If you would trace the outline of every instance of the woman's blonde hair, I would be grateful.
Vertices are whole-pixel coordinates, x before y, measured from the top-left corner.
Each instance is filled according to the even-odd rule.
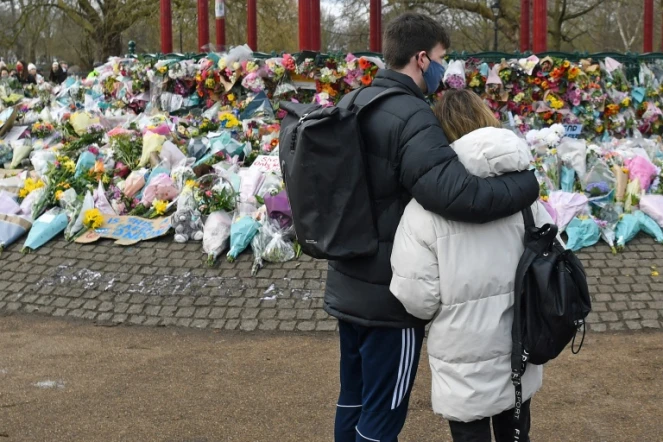
[[[458,90],[452,89],[446,91],[442,97],[436,104],[434,108],[434,112],[440,123],[450,143],[475,130],[485,127],[501,127],[500,122],[478,94],[466,89]]]

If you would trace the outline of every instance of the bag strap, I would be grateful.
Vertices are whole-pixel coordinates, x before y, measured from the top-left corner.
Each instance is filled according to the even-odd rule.
[[[385,90],[380,93],[373,98],[365,105],[358,112],[363,112],[366,108],[385,98],[392,96],[401,95],[409,95],[408,92],[398,87],[393,87]]]
[[[514,426],[513,442],[523,442],[521,437],[523,422],[521,421],[522,405],[524,399],[522,395],[522,377],[525,372],[529,356],[523,344],[522,323],[523,298],[525,289],[528,283],[528,277],[529,269],[538,256],[546,253],[555,239],[558,231],[557,225],[547,224],[540,228],[536,227],[531,206],[522,211],[525,227],[524,242],[525,246],[523,254],[517,266],[514,287],[514,310],[512,330],[512,353],[511,358],[512,380],[515,391]]]
[[[522,325],[523,292],[525,287],[528,270],[538,255],[536,252],[528,248],[526,243],[525,250],[518,264],[514,288],[514,309],[512,331],[512,352],[511,356],[512,382],[514,384],[515,392],[514,425],[514,441],[519,442],[523,442],[520,436],[522,429],[522,421],[520,420],[522,409],[523,398],[522,393],[522,377],[525,372],[529,355],[523,346]],[[525,237],[528,238],[527,227]]]
[[[534,221],[533,214],[531,206],[529,206],[521,211],[524,219],[525,228],[527,229],[532,227],[536,227]]]
[[[360,108],[357,113],[363,112],[367,108],[377,102],[385,98],[390,96],[401,95],[410,95],[407,91],[397,87],[393,87],[385,90],[381,92],[370,100],[370,101]],[[371,86],[363,86],[356,90],[352,92],[349,100],[347,104],[339,105],[337,106],[347,109],[351,109],[354,105],[357,98],[363,90],[367,89]]]

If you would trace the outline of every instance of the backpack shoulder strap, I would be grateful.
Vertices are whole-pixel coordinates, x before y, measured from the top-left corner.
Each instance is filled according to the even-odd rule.
[[[357,112],[361,112],[365,109],[377,102],[385,98],[390,96],[401,95],[408,95],[408,92],[402,89],[397,87],[392,87],[394,88],[389,88],[381,92],[360,108]],[[349,98],[347,102],[343,103],[340,103],[336,106],[343,108],[352,110],[354,106],[355,101],[362,91],[370,87],[363,86],[358,89],[354,91],[347,95]]]
[[[359,110],[362,111],[372,105],[379,101],[383,100],[383,99],[391,96],[402,95],[410,95],[407,91],[397,87],[393,87],[385,90],[381,92],[373,98],[365,105]]]
[[[351,109],[354,105],[354,103],[356,99],[361,92],[363,90],[367,87],[363,86],[356,90],[351,92],[351,93],[345,96],[350,98],[349,99],[346,103],[341,104],[343,100],[337,104],[337,106],[343,108],[347,109]]]
[[[528,228],[535,227],[535,223],[534,221],[533,214],[531,206],[526,207],[528,208],[523,209],[522,213],[524,220],[525,227]]]

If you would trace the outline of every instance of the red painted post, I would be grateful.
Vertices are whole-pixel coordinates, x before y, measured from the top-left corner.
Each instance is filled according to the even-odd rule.
[[[321,17],[320,4],[320,0],[309,0],[310,16],[309,27],[310,45],[312,50],[320,52],[321,47],[321,32],[320,21]]]
[[[644,33],[643,52],[648,53],[653,51],[653,35],[654,13],[654,0],[644,0]]]
[[[225,0],[215,0],[215,8],[216,30],[216,41],[217,51],[221,52],[225,50],[226,43],[225,40]]]
[[[536,53],[547,52],[547,0],[533,0],[533,42],[533,52]]]
[[[207,50],[206,46],[207,47],[210,41],[209,36],[209,19],[208,0],[198,0],[197,4],[198,22],[198,50],[203,51]]]
[[[382,34],[381,26],[382,22],[382,7],[381,0],[370,0],[370,19],[369,23],[370,33],[370,50],[373,52],[381,52]]]
[[[309,32],[310,10],[310,0],[299,0],[298,20],[299,44],[299,51],[307,50],[311,49],[310,44]]]
[[[173,49],[172,30],[172,19],[171,0],[160,0],[160,23],[161,45],[161,52],[165,54],[172,53]]]
[[[258,47],[257,26],[257,0],[248,0],[247,11],[247,44],[253,51],[257,51]]]
[[[530,30],[531,16],[530,12],[531,0],[521,0],[520,21],[520,51],[523,52],[530,50],[531,48]]]

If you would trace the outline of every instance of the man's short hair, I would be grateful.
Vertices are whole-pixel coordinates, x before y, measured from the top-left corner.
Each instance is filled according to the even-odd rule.
[[[383,56],[388,67],[394,69],[400,69],[408,64],[412,56],[421,51],[430,51],[438,44],[442,44],[446,50],[450,45],[450,38],[444,27],[432,18],[424,14],[412,12],[407,12],[390,21],[385,31],[383,42]]]

